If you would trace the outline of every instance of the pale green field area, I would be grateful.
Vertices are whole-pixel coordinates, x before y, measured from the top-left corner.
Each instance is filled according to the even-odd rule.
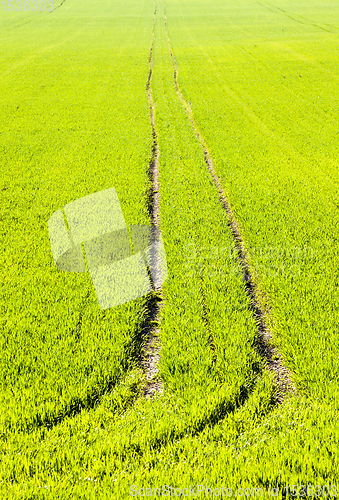
[[[307,497],[335,496],[338,473],[338,326],[339,284],[337,231],[339,226],[338,157],[339,6],[335,1],[249,0],[190,0],[150,1],[67,0],[52,12],[3,12],[0,7],[0,150],[1,190],[0,305],[1,311],[0,414],[0,489],[2,498],[39,499],[128,499],[139,488],[160,488],[165,484],[181,489],[203,485],[213,488],[250,488],[262,488],[262,498],[270,498],[268,489],[276,486],[282,499],[287,485],[314,485]],[[51,254],[47,223],[52,213],[75,199],[115,186],[127,224],[150,224],[148,168],[152,153],[152,131],[146,87],[153,34],[153,71],[151,80],[160,164],[160,218],[169,276],[162,289],[163,303],[158,327],[162,347],[158,373],[164,384],[164,393],[150,401],[141,396],[144,378],[139,362],[145,319],[156,293],[101,312],[89,274],[63,273],[56,268]],[[179,85],[206,143],[246,245],[258,293],[267,309],[272,337],[299,393],[277,405],[275,384],[256,348],[257,326],[252,314],[228,220],[206,165],[202,149],[176,91],[164,17],[177,66]]]

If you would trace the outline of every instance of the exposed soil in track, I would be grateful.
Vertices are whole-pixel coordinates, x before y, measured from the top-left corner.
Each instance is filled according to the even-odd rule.
[[[281,404],[288,394],[296,394],[296,389],[292,381],[290,372],[282,363],[281,356],[276,347],[272,346],[272,336],[267,325],[267,314],[259,298],[256,286],[250,268],[248,258],[248,252],[245,245],[237,223],[230,205],[226,197],[215,169],[205,141],[195,122],[191,108],[189,104],[185,99],[180,88],[178,81],[178,68],[175,60],[167,27],[166,7],[164,3],[164,17],[166,34],[170,53],[174,71],[174,78],[177,94],[182,102],[193,128],[203,150],[205,161],[219,195],[220,201],[227,214],[231,231],[236,245],[237,251],[243,274],[243,279],[247,293],[250,298],[250,306],[258,328],[258,334],[256,342],[256,349],[264,360],[267,367],[274,375],[277,387],[276,402]]]
[[[160,357],[160,342],[158,336],[159,330],[157,326],[162,300],[161,295],[161,283],[154,282],[153,285],[155,296],[151,298],[148,304],[148,310],[143,327],[143,335],[146,340],[140,362],[147,381],[147,385],[143,392],[146,397],[152,397],[157,393],[162,393],[163,389],[163,385],[158,376],[158,365]],[[150,188],[148,200],[148,208],[152,226],[153,234],[158,233],[160,226],[159,182],[159,151],[158,140],[155,121],[155,107],[152,93],[151,84],[153,69],[153,53],[155,34],[155,26],[157,9],[154,3],[153,33],[153,38],[149,58],[149,74],[146,87],[147,94],[150,106],[150,117],[151,121],[153,142],[151,159],[149,165],[149,172]],[[158,261],[157,252],[154,253],[152,265],[155,270],[159,272],[160,266]]]

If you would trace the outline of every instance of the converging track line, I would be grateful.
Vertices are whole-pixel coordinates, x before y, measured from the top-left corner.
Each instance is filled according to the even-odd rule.
[[[292,20],[301,24],[313,26],[323,31],[330,33],[337,33],[338,29],[334,26],[328,24],[324,25],[327,27],[322,26],[296,14],[292,15],[280,8],[272,5],[264,1],[254,0],[257,4],[266,9],[276,14],[282,14]]]
[[[257,294],[255,283],[250,268],[248,258],[248,251],[245,246],[244,242],[232,210],[217,175],[205,141],[194,119],[191,107],[182,94],[178,80],[178,69],[173,52],[167,26],[166,6],[164,3],[164,16],[165,28],[169,49],[174,71],[174,79],[177,93],[183,105],[203,151],[206,164],[213,180],[215,186],[218,191],[220,201],[227,214],[230,227],[237,250],[243,274],[243,279],[247,293],[250,298],[250,307],[258,328],[258,334],[256,344],[256,349],[264,360],[267,367],[273,373],[277,387],[276,402],[281,404],[287,395],[297,393],[296,389],[292,381],[290,372],[282,363],[281,356],[276,347],[271,345],[272,337],[266,321],[266,314]]]
[[[162,299],[161,294],[161,285],[154,283],[154,296],[150,299],[143,329],[143,334],[146,340],[141,358],[141,365],[148,383],[144,391],[145,397],[152,397],[157,393],[163,393],[163,384],[158,378],[158,365],[160,357],[160,342],[158,336],[159,330],[156,325],[158,323]],[[148,199],[148,209],[151,220],[152,228],[155,233],[159,231],[160,227],[159,175],[159,156],[160,154],[155,119],[155,106],[151,87],[151,83],[153,72],[153,55],[155,36],[155,27],[157,11],[156,3],[154,1],[154,11],[152,35],[152,41],[149,58],[149,74],[146,86],[146,91],[150,106],[150,117],[151,121],[153,142],[152,151],[148,174],[150,182],[150,187]],[[155,254],[153,265],[158,272],[160,268],[159,257]]]

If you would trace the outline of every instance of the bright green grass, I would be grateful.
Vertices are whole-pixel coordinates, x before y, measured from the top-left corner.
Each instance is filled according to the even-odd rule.
[[[241,279],[240,269],[233,252],[229,257],[226,271],[220,275],[221,255],[209,263],[209,252],[220,247],[234,250],[226,218],[205,168],[201,150],[173,88],[171,63],[161,17],[157,21],[157,32],[155,48],[155,63],[159,70],[154,83],[159,125],[163,195],[161,199],[161,210],[170,276],[164,287],[165,302],[163,311],[161,337],[163,347],[160,368],[166,391],[165,397],[151,404],[140,399],[121,419],[118,415],[126,409],[138,384],[138,374],[133,373],[114,390],[100,395],[100,406],[83,403],[84,411],[72,418],[72,411],[61,413],[58,420],[37,422],[52,427],[46,436],[46,426],[31,425],[30,433],[3,433],[7,451],[2,463],[2,470],[6,483],[15,482],[12,491],[24,491],[24,484],[33,491],[37,491],[36,484],[50,484],[54,495],[60,491],[61,497],[72,486],[78,491],[79,480],[82,488],[87,484],[90,492],[95,481],[87,483],[77,479],[84,476],[81,471],[90,470],[95,480],[103,482],[107,474],[113,480],[129,469],[128,463],[137,452],[141,457],[149,455],[150,446],[158,448],[188,434],[197,434],[209,424],[214,424],[246,401],[257,381],[264,391],[258,396],[267,410],[270,406],[273,390],[268,375],[258,376],[262,365],[252,346],[255,334],[255,324],[250,312]],[[200,254],[200,262],[187,259],[187,246],[190,241]],[[80,370],[73,382],[76,389],[84,378]],[[87,438],[93,431],[95,437],[89,454]],[[111,465],[109,472],[103,461],[106,454]],[[21,455],[22,460],[15,459],[10,449]],[[70,348],[65,344],[63,353],[66,358]],[[86,360],[91,367],[94,361],[87,354]],[[61,369],[59,385],[65,387]],[[119,482],[117,487],[126,489],[128,484]],[[257,404],[252,412],[262,411]],[[90,342],[97,341],[92,332]],[[104,359],[106,366],[111,364],[111,360]],[[207,317],[203,319],[203,304]],[[186,260],[186,270],[181,266]],[[136,467],[140,460],[136,456]],[[27,430],[21,426],[18,430]]]
[[[1,87],[3,94],[1,106],[1,261],[1,349],[0,378],[2,411],[0,421],[1,432],[11,429],[24,429],[51,424],[81,408],[96,405],[101,395],[114,386],[125,370],[134,364],[131,357],[138,343],[138,325],[142,318],[145,298],[107,311],[100,311],[89,275],[59,272],[52,259],[48,234],[47,222],[52,213],[77,198],[114,186],[117,191],[127,224],[147,224],[147,170],[151,147],[151,138],[145,82],[148,72],[147,58],[151,37],[152,7],[145,2],[136,7],[131,18],[129,4],[123,9],[105,2],[94,5],[68,2],[51,14],[27,13],[29,22],[13,27],[13,23],[26,20],[24,13],[1,14],[1,43],[10,49],[2,53]]]
[[[335,323],[336,319],[335,214],[329,201],[335,196],[336,178],[335,138],[329,136],[335,122],[335,110],[321,85],[325,73],[335,79],[336,59],[335,4],[323,8],[297,3],[262,7],[254,2],[167,2],[168,28],[179,69],[179,82],[204,135],[246,241],[259,288],[271,310],[273,336],[293,372],[301,396],[272,409],[272,382],[251,346],[256,332],[234,254],[220,254],[219,248],[234,248],[225,216],[204,163],[202,152],[176,92],[165,33],[162,4],[158,2],[155,34],[153,87],[160,149],[161,221],[170,275],[165,284],[160,336],[163,345],[160,371],[165,384],[165,395],[151,403],[136,397],[142,378],[134,362],[140,343],[138,335],[145,299],[101,313],[87,276],[59,273],[50,256],[47,225],[49,215],[69,201],[107,187],[116,186],[127,223],[146,223],[147,164],[151,149],[150,124],[145,90],[153,11],[153,2],[94,5],[69,0],[46,20],[42,15],[19,27],[25,17],[1,16],[3,41],[10,49],[2,54],[5,121],[1,130],[4,185],[2,209],[5,269],[1,305],[4,319],[1,375],[3,416],[1,475],[3,494],[10,498],[130,498],[130,486],[157,487],[166,484],[182,488],[202,484],[215,487],[263,487],[266,499],[268,486],[291,484],[330,484],[336,480],[338,465],[335,452],[338,446]],[[266,248],[279,247],[285,250],[280,260]],[[335,105],[334,80],[325,82]],[[311,249],[297,259],[296,247]],[[289,272],[293,264],[301,268],[295,276]],[[331,25],[331,33],[313,25]],[[16,119],[13,114],[16,107],[25,106]],[[277,11],[276,6],[288,10],[290,17]],[[322,96],[322,106],[309,97]],[[286,272],[277,272],[277,264],[286,266]],[[41,90],[45,80],[52,92]],[[313,22],[295,21],[301,15]],[[311,70],[305,57],[315,60]],[[323,118],[332,112],[332,122]]]
[[[333,402],[337,401],[338,359],[338,236],[339,217],[338,210],[337,112],[338,94],[336,90],[338,78],[336,49],[339,31],[326,32],[315,24],[314,19],[335,23],[339,18],[339,12],[333,2],[331,16],[327,7],[320,12],[316,7],[284,3],[285,13],[243,1],[230,8],[228,4],[217,4],[221,21],[217,21],[213,11],[196,25],[199,12],[203,18],[206,8],[204,3],[168,2],[169,29],[179,68],[179,80],[186,99],[192,102],[193,113],[211,150],[216,167],[248,245],[250,257],[261,290],[267,294],[267,305],[271,308],[272,326],[277,341],[288,365],[296,375],[300,388],[312,395],[316,393]],[[293,17],[294,12],[303,13],[303,22],[296,22]]]

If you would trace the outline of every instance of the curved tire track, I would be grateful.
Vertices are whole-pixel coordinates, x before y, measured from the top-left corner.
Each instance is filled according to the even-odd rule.
[[[161,285],[153,284],[154,294],[149,300],[148,305],[148,310],[143,327],[143,334],[145,341],[143,352],[141,356],[140,361],[147,383],[144,393],[145,397],[153,397],[157,393],[163,393],[163,386],[162,382],[159,378],[159,373],[158,366],[160,358],[160,343],[158,335],[159,331],[158,325],[159,321],[160,309],[162,301],[161,290]],[[155,105],[152,92],[151,85],[154,61],[153,56],[155,36],[155,27],[157,12],[157,7],[154,1],[154,10],[152,36],[152,42],[149,57],[149,73],[146,86],[147,97],[149,101],[153,143],[151,156],[148,173],[150,185],[148,199],[148,211],[150,216],[153,234],[156,234],[160,228],[159,171],[159,156],[160,154],[155,119]],[[155,255],[152,265],[159,273],[160,267],[157,255]]]
[[[276,402],[281,404],[287,395],[297,394],[296,388],[292,381],[290,372],[283,364],[281,356],[276,347],[272,346],[272,336],[267,324],[265,309],[261,303],[255,281],[252,275],[248,258],[249,254],[247,250],[234,215],[215,170],[212,159],[209,153],[207,145],[194,119],[190,105],[183,96],[178,80],[178,67],[173,52],[167,26],[166,6],[164,3],[164,15],[165,29],[170,53],[174,71],[174,80],[177,93],[183,105],[203,151],[205,161],[219,195],[220,202],[227,213],[229,224],[237,250],[243,274],[243,279],[246,291],[250,299],[250,307],[258,328],[258,335],[256,345],[256,349],[264,360],[267,367],[273,373],[277,387]]]

